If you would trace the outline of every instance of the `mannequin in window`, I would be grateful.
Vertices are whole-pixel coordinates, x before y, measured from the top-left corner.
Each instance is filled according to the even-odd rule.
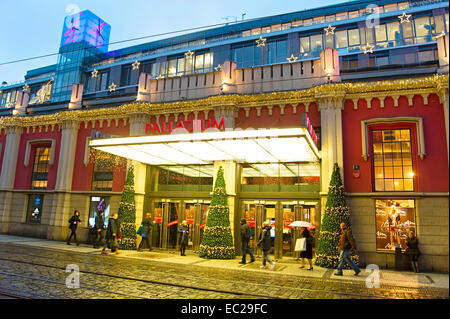
[[[398,208],[399,204],[397,203],[393,203],[387,217],[388,217],[388,221],[390,236],[390,241],[391,249],[395,249],[394,240],[395,237],[397,240],[397,244],[400,245],[400,237],[398,233],[398,229],[400,222],[400,214]]]

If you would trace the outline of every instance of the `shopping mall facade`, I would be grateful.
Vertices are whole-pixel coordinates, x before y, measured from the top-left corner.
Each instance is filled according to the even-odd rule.
[[[394,247],[399,244],[405,249],[406,232],[414,230],[420,241],[422,269],[448,272],[449,230],[449,140],[448,131],[449,9],[447,1],[354,1],[331,6],[235,23],[116,50],[107,51],[111,26],[88,10],[66,17],[57,64],[28,71],[23,82],[0,85],[0,233],[63,240],[68,236],[68,220],[76,208],[81,212],[80,238],[88,239],[89,228],[101,198],[107,202],[107,213],[118,210],[128,165],[134,165],[137,225],[148,211],[155,221],[151,244],[162,249],[176,249],[176,227],[184,218],[189,222],[194,252],[198,249],[217,170],[223,166],[230,209],[230,218],[236,249],[240,252],[239,220],[246,217],[256,236],[263,221],[271,220],[273,252],[276,258],[293,258],[298,231],[288,226],[294,220],[304,220],[313,223],[319,233],[334,162],[340,166],[355,239],[358,244],[361,263],[393,268],[395,261]]]

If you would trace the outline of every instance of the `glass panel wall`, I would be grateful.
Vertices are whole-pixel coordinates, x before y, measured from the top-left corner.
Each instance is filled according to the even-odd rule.
[[[191,166],[158,166],[152,167],[152,176],[151,191],[155,192],[160,191],[208,192],[212,192],[214,169],[213,165],[193,165]]]
[[[275,163],[273,164],[242,164],[241,169],[241,192],[318,192],[320,188],[320,165],[315,163]]]

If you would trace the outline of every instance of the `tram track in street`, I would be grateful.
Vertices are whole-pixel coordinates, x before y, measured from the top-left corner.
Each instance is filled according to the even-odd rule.
[[[229,280],[225,281],[232,289],[214,289],[210,287],[200,287],[154,279],[160,277],[164,277],[179,278],[179,282],[185,282],[191,279],[199,279],[185,274],[181,274],[151,270],[150,266],[148,274],[151,278],[138,278],[128,275],[118,275],[109,273],[80,269],[80,273],[95,276],[101,276],[112,279],[133,281],[148,284],[161,285],[165,287],[171,287],[179,289],[192,289],[196,291],[227,294],[231,296],[240,296],[240,298],[271,298],[275,299],[286,298],[286,294],[281,297],[274,293],[268,293],[262,294],[237,291],[233,288],[237,285],[242,285],[242,281],[237,281],[233,282]],[[377,293],[373,293],[375,290],[369,290],[371,294],[363,293],[363,291],[358,293],[339,291],[339,285],[343,283],[332,279],[310,279],[311,282],[315,281],[319,284],[313,284],[313,288],[285,286],[279,285],[274,281],[267,284],[248,282],[246,291],[261,291],[266,289],[273,291],[288,291],[292,295],[303,293],[309,295],[322,292],[345,298],[384,298],[383,293],[383,288],[378,288]],[[77,252],[57,251],[40,248],[32,248],[35,249],[40,249],[55,256],[59,254],[63,256],[70,256],[69,261],[64,258],[47,257],[40,255],[23,252],[17,249],[9,252],[0,251],[0,260],[31,265],[37,267],[47,267],[60,270],[65,270],[65,267],[41,262],[34,262],[11,258],[15,254],[32,258],[44,259],[47,261],[51,260],[58,264],[63,258],[65,264],[76,263],[86,266],[98,267],[100,259],[100,264],[104,264],[104,260],[108,260],[108,264],[104,265],[107,269],[110,263],[117,259],[108,259],[102,256]],[[394,287],[398,290],[402,290],[404,293],[417,292],[421,289],[402,287]],[[336,283],[336,286],[329,290],[322,289],[321,283]],[[345,283],[361,289],[356,283]],[[217,283],[226,280],[220,279],[216,279]],[[83,261],[77,260],[78,257],[83,257]],[[280,275],[270,273],[269,276],[275,276]],[[386,292],[391,287],[385,287]],[[2,253],[8,255],[2,257]],[[157,265],[152,265],[154,269]]]

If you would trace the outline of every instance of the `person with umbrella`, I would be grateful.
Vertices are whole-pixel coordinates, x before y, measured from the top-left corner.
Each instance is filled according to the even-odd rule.
[[[313,270],[312,261],[312,257],[313,243],[314,239],[311,234],[307,227],[301,227],[300,236],[305,239],[306,243],[306,249],[300,252],[301,264],[300,268],[304,268],[305,261],[305,257],[307,259],[310,267],[306,270]]]

